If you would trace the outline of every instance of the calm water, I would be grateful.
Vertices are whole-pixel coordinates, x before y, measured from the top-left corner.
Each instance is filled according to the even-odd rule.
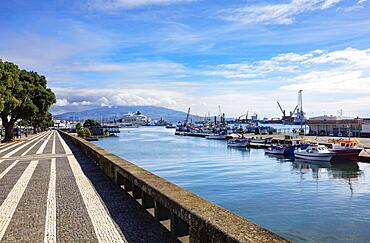
[[[227,147],[225,141],[215,141],[192,137],[174,136],[174,129],[169,129],[154,127],[145,127],[136,129],[122,129],[119,137],[104,138],[95,143],[109,151],[126,159],[223,207],[228,209],[296,242],[370,242],[370,164],[360,163],[350,166],[329,166],[297,162],[266,156],[263,150],[251,149],[232,149]]]

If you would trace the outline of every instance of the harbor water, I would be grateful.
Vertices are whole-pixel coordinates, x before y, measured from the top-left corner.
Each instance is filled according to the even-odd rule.
[[[364,163],[355,163],[344,165],[313,164],[302,161],[297,161],[264,155],[264,150],[258,149],[243,149],[227,148],[226,142],[194,137],[174,136],[174,129],[166,129],[162,127],[143,127],[122,129],[119,137],[112,137],[104,138],[93,143],[134,163],[139,166],[219,205],[295,242],[367,242],[369,238],[370,220],[370,164]]]

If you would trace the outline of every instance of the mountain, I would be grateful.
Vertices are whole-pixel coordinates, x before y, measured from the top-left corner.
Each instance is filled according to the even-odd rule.
[[[115,107],[102,107],[84,111],[63,113],[63,114],[54,115],[54,119],[63,120],[84,120],[89,118],[94,119],[98,121],[102,120],[107,121],[121,118],[122,115],[129,113],[134,113],[138,111],[154,120],[158,120],[161,118],[169,122],[176,123],[180,121],[182,122],[186,119],[187,113],[166,108],[162,107],[154,106],[117,106]],[[194,120],[198,120],[200,118],[190,114],[190,119]]]

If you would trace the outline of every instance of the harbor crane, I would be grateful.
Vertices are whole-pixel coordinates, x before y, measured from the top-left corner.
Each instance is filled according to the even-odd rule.
[[[219,112],[221,121],[222,124],[226,123],[225,122],[225,113],[222,113],[220,105],[218,105]]]
[[[289,112],[289,115],[287,115],[285,110],[282,107],[278,101],[277,103],[283,115],[282,120],[284,121],[293,122],[297,124],[302,124],[305,122],[306,118],[305,119],[305,114],[303,111],[303,103],[302,94],[303,90],[299,90],[298,93],[298,103],[293,110],[294,111]]]
[[[293,116],[296,112],[299,106],[298,104],[291,113],[290,111],[290,116]]]
[[[246,121],[247,123],[249,112],[248,110],[247,113],[239,116],[237,119],[238,120],[239,120],[243,117],[245,116],[246,117]]]
[[[190,112],[190,108],[189,106],[186,119],[184,123],[184,126],[186,126],[189,120]]]
[[[280,109],[283,114],[283,118],[284,117],[286,116],[286,111],[284,110],[283,109],[278,101],[277,103]]]

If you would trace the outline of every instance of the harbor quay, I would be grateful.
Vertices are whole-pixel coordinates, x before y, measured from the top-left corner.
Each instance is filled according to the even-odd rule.
[[[72,135],[54,130],[41,133],[30,137],[26,140],[0,145],[0,242],[171,242],[289,242],[286,239],[250,221],[208,201],[109,152],[87,141]]]

